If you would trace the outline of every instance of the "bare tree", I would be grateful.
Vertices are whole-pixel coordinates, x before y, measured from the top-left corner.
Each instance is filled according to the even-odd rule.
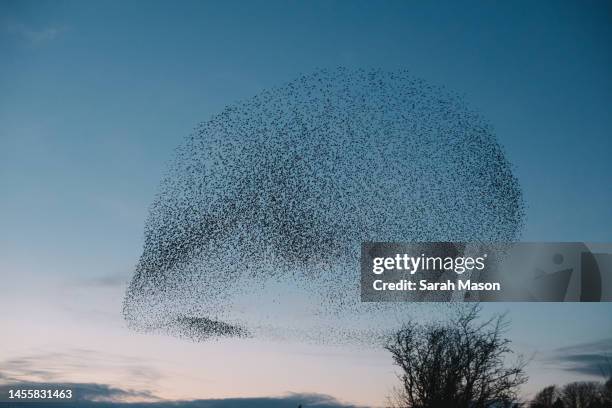
[[[565,404],[564,406],[562,399],[559,397],[558,397],[553,405],[553,408],[565,408]]]
[[[456,316],[448,322],[424,324],[410,321],[390,338],[385,347],[392,355],[395,364],[401,368],[401,387],[391,401],[394,406],[413,408],[442,408],[446,407],[469,408],[483,408],[509,404],[516,399],[519,386],[528,381],[524,372],[525,362],[519,357],[514,364],[506,365],[506,359],[512,352],[509,339],[503,337],[509,325],[504,315],[497,315],[485,321],[478,319],[482,308],[478,305],[459,308]]]
[[[562,398],[565,408],[596,408],[602,406],[603,402],[601,393],[602,389],[601,384],[597,382],[573,382],[564,386],[562,390]]]
[[[603,396],[605,401],[608,405],[608,406],[612,407],[612,374],[610,377],[605,383],[603,387]]]
[[[533,399],[530,404],[530,408],[553,408],[556,402],[560,399],[560,395],[559,391],[555,385],[551,385],[546,387],[539,391]]]
[[[602,374],[604,381],[601,388],[602,400],[604,408],[612,408],[612,357],[608,356],[605,362],[601,367]]]

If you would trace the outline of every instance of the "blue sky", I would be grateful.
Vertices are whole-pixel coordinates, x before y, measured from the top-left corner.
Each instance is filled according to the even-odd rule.
[[[415,75],[463,95],[468,104],[491,122],[523,187],[528,209],[523,240],[612,242],[612,75],[612,2],[424,2],[219,2],[185,1],[178,3],[155,1],[112,2],[0,1],[0,275],[5,285],[0,288],[0,318],[21,325],[13,316],[19,304],[33,338],[20,343],[17,335],[11,336],[11,352],[25,355],[57,348],[69,350],[82,347],[145,359],[150,357],[130,342],[118,314],[123,286],[140,254],[144,218],[166,164],[183,138],[198,124],[231,103],[320,67],[409,68]],[[490,311],[510,309],[516,342],[526,351],[550,349],[612,337],[612,307],[604,305],[491,305]],[[317,382],[280,382],[280,370],[261,391],[263,396],[288,392],[327,392],[348,399],[355,382],[324,391]],[[47,314],[58,324],[67,322],[49,342],[34,341],[38,319]],[[380,373],[393,378],[386,359],[376,370],[362,368],[356,355],[342,357],[339,370]],[[321,357],[315,363],[298,359],[286,365],[318,376],[330,366]],[[364,393],[351,401],[370,403],[382,399],[386,385],[381,382],[372,394]],[[59,335],[77,329],[74,322],[82,318],[87,329],[74,339]],[[191,397],[224,397],[225,385]],[[154,339],[149,351],[154,355],[167,340]],[[286,350],[279,362],[290,360],[297,350]],[[248,344],[243,351],[259,350],[266,345]],[[108,333],[107,342],[92,340]],[[542,331],[543,322],[556,330]],[[561,378],[551,370],[546,378]],[[243,392],[257,392],[246,385]]]

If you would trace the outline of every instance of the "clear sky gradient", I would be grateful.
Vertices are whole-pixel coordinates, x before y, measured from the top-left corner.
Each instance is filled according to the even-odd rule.
[[[267,344],[252,340],[195,344],[167,337],[139,335],[125,329],[120,312],[123,291],[141,251],[144,220],[161,176],[176,147],[196,125],[229,104],[320,67],[408,68],[417,76],[462,94],[469,105],[490,121],[522,185],[528,207],[523,240],[612,242],[612,2],[418,2],[126,1],[85,2],[0,0],[0,324],[0,372],[26,379],[89,381],[146,389],[168,398],[276,395],[291,391],[328,393],[348,402],[380,405],[395,382],[390,359],[383,351],[290,344]],[[487,312],[509,310],[513,323],[511,334],[519,351],[535,355],[526,394],[548,383],[583,378],[579,372],[565,370],[553,351],[561,347],[590,344],[612,338],[612,304],[500,304],[487,306]]]

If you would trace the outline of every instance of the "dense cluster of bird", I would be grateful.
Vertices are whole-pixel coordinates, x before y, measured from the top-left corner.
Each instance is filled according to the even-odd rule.
[[[124,301],[124,315],[131,327],[146,331],[161,331],[198,340],[221,336],[271,335],[282,338],[293,334],[318,338],[351,338],[385,328],[387,322],[379,316],[406,311],[410,304],[361,304],[359,296],[359,269],[360,243],[368,241],[513,241],[520,232],[523,215],[522,192],[489,125],[456,96],[403,72],[340,69],[315,72],[231,106],[199,125],[181,146],[162,181],[146,222],[144,249]]]

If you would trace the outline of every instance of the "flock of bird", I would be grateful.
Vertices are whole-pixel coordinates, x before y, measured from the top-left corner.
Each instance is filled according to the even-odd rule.
[[[406,71],[356,70],[340,68],[312,73],[228,107],[202,124],[180,146],[160,185],[146,222],[144,249],[124,300],[124,316],[132,328],[150,332],[163,332],[198,340],[222,337],[269,336],[277,338],[299,337],[322,341],[342,341],[381,332],[414,304],[361,304],[359,294],[359,259],[361,242],[480,241],[512,241],[520,234],[524,212],[521,189],[489,125],[456,95],[416,78]]]

